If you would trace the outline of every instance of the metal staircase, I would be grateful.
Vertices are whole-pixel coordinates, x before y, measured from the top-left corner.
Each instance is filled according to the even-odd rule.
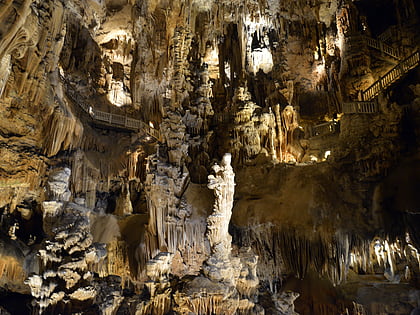
[[[383,54],[385,54],[394,58],[398,60],[402,58],[398,50],[389,45],[382,41],[366,36],[365,37],[365,41],[367,46],[378,50]]]
[[[410,71],[419,65],[420,59],[420,54],[418,50],[400,62],[394,67],[380,78],[364,91],[362,91],[361,95],[362,101],[356,101],[345,103],[343,105],[342,110],[344,114],[364,114],[375,113],[379,111],[379,107],[376,101],[374,100],[376,96],[378,96],[380,92],[386,89]]]
[[[377,102],[375,99],[379,94],[401,78],[411,70],[418,66],[420,61],[420,54],[418,50],[402,60],[402,56],[399,50],[389,45],[402,37],[401,26],[394,25],[390,27],[381,34],[377,36],[377,39],[366,36],[364,38],[367,46],[379,50],[383,55],[387,55],[395,59],[400,60],[398,64],[382,76],[370,86],[366,90],[362,91],[359,101],[343,103],[342,110],[343,114],[371,114],[379,111],[379,107]],[[411,37],[407,35],[409,39]]]
[[[342,109],[343,113],[351,113],[364,114],[368,114],[375,113],[379,111],[379,107],[377,102],[375,101],[361,102],[363,101],[356,101],[352,102],[348,102],[343,104],[343,108]]]
[[[420,52],[416,51],[406,58],[400,62],[394,67],[380,78],[368,88],[362,92],[362,101],[369,101],[376,97],[381,91],[387,88],[394,83],[411,70],[415,68],[419,64],[420,58]]]

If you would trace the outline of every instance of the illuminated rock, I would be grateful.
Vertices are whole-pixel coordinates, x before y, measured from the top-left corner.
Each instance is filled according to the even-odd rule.
[[[121,0],[7,0],[0,3],[0,293],[0,309],[12,314],[43,313],[164,314],[174,312],[182,314],[292,314],[296,312],[314,315],[376,313],[408,314],[418,306],[419,266],[418,204],[420,113],[420,84],[418,78],[419,5],[413,0],[354,1],[196,0],[191,1]],[[218,166],[212,167],[227,152],[231,153]],[[32,292],[33,304],[27,303]]]

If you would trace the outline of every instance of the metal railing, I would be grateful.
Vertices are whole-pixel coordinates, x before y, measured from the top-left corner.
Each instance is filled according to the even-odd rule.
[[[367,46],[374,48],[382,52],[383,53],[388,55],[396,59],[400,59],[401,58],[400,54],[398,50],[390,46],[384,42],[367,36],[365,36],[365,39]]]
[[[351,102],[343,103],[342,110],[344,114],[359,114],[364,113],[362,114],[369,113],[376,113],[379,111],[379,107],[377,101],[363,102],[355,101],[357,102]]]
[[[93,121],[128,130],[135,131],[143,131],[155,139],[159,141],[161,140],[161,136],[159,130],[153,128],[144,122],[140,120],[125,116],[98,110],[89,105],[82,100],[75,89],[62,77],[62,80],[66,83],[67,91],[67,95],[91,117]]]
[[[420,55],[418,51],[417,51],[412,54],[406,58],[393,68],[380,78],[367,89],[362,92],[362,98],[365,102],[371,100],[378,95],[381,91],[389,86],[400,78],[409,71],[417,66],[420,60]]]
[[[309,127],[309,137],[312,137],[325,135],[332,134],[336,133],[337,129],[337,122],[335,121],[330,121],[324,123],[312,126]]]
[[[398,38],[400,33],[400,32],[397,26],[395,25],[391,26],[389,28],[379,35],[377,37],[380,41],[385,42],[391,42],[394,38]]]

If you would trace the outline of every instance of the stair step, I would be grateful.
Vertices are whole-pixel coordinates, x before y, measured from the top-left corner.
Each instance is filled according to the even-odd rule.
[[[379,93],[387,88],[392,84],[399,80],[403,76],[418,65],[420,60],[420,53],[417,51],[412,54],[399,63],[393,68],[380,78],[368,88],[362,92],[362,99],[365,101],[369,101],[376,97]]]

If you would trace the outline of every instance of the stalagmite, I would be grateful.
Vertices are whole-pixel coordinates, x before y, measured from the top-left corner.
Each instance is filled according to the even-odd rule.
[[[88,208],[69,202],[69,181],[71,173],[69,168],[51,170],[48,186],[49,197],[54,200],[44,203],[44,223],[49,222],[44,228],[49,235],[49,239],[45,241],[43,249],[39,250],[39,255],[41,262],[38,274],[30,276],[26,282],[31,289],[32,294],[38,301],[38,313],[50,312],[61,301],[72,304],[71,300],[86,301],[93,301],[99,294],[92,279],[86,276],[88,265],[99,264],[104,257],[92,244],[88,214]],[[121,301],[116,293],[117,304]],[[98,282],[105,281],[99,278]]]
[[[181,292],[176,292],[174,297],[178,312],[182,314],[194,313],[205,314],[232,314],[236,312],[243,314],[249,313],[262,314],[263,310],[256,304],[257,300],[256,290],[259,283],[256,273],[257,258],[249,248],[241,251],[238,257],[232,257],[231,237],[228,231],[229,223],[232,212],[235,182],[233,169],[231,165],[231,154],[225,154],[220,165],[216,164],[213,167],[215,174],[208,177],[208,187],[214,191],[215,199],[212,213],[207,220],[207,231],[206,236],[210,245],[210,256],[203,265],[204,276],[200,276],[185,284],[185,288]]]
[[[220,166],[216,164],[213,168],[215,176],[209,174],[209,180],[208,187],[213,190],[216,198],[213,213],[207,220],[207,237],[209,241],[211,249],[211,254],[204,268],[205,275],[211,280],[215,282],[221,282],[234,284],[234,273],[232,264],[230,260],[231,250],[231,237],[228,230],[233,204],[234,184],[234,175],[231,163],[231,154],[225,154],[223,158]]]

